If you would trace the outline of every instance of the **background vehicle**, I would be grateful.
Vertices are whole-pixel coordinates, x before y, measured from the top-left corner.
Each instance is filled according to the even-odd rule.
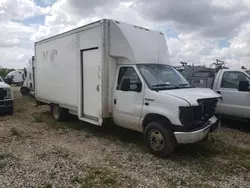
[[[18,85],[22,85],[22,84],[24,80],[23,75],[21,70],[14,70],[16,71],[12,71],[6,76],[5,80],[9,85],[14,84]]]
[[[171,67],[165,37],[162,33],[136,26],[105,19],[35,43],[35,84],[36,88],[35,95],[38,105],[47,104],[51,106],[54,118],[58,120],[63,120],[68,112],[77,116],[80,120],[100,126],[107,120],[111,119],[115,124],[126,128],[144,133],[146,143],[150,152],[159,156],[168,156],[173,152],[177,143],[192,143],[204,139],[208,133],[216,128],[219,122],[214,115],[215,107],[220,95],[210,89],[191,88],[189,84],[178,71]]]
[[[29,61],[28,60],[27,66],[24,70],[24,81],[22,86],[20,90],[21,94],[24,95],[24,96],[29,94],[34,95],[35,89],[34,73],[35,69],[35,58],[33,55]]]
[[[0,76],[0,114],[7,113],[8,115],[12,115],[13,113],[13,95],[11,89],[11,87],[3,81],[3,80]]]
[[[197,66],[191,66],[179,69],[183,76],[188,80],[190,84],[196,87],[207,88],[211,88],[222,96],[223,100],[219,101],[216,109],[216,113],[220,115],[225,116],[232,118],[239,118],[250,119],[250,70],[244,69],[231,69],[223,67],[224,63],[218,63],[217,61],[215,68],[209,68]]]

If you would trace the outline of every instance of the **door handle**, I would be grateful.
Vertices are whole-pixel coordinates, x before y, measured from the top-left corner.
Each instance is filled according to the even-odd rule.
[[[116,105],[117,100],[115,98],[114,101],[114,105]]]
[[[221,91],[215,91],[219,94],[221,94]]]

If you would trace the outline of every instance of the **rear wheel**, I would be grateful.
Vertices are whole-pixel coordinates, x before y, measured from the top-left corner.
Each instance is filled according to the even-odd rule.
[[[21,87],[20,91],[23,96],[27,96],[29,93],[29,89],[26,87]]]
[[[171,155],[174,151],[177,143],[172,130],[166,127],[168,125],[164,125],[164,123],[158,122],[150,122],[146,127],[144,131],[144,136],[149,152],[157,156],[162,157],[167,157]]]
[[[62,121],[65,120],[68,114],[68,113],[67,109],[65,109],[61,107],[58,105],[51,105],[51,108],[54,119],[58,121]]]

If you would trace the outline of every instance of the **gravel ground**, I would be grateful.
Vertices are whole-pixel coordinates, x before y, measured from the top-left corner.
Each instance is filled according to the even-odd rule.
[[[49,108],[45,107],[35,108],[33,99],[27,97],[23,97],[18,93],[18,88],[14,88],[15,92],[15,114],[12,116],[4,116],[0,117],[0,188],[31,187],[50,188],[65,187],[140,187],[250,187],[250,131],[227,128],[222,128],[205,142],[196,144],[186,145],[179,146],[173,156],[167,159],[161,159],[149,154],[143,143],[141,134],[116,127],[111,127],[101,128],[79,122],[76,118],[72,118],[66,122],[62,123],[55,122],[49,113]]]

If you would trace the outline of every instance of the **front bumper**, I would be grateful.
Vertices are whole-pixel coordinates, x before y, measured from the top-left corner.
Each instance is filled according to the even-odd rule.
[[[7,99],[5,100],[1,100],[0,103],[0,113],[2,113],[9,112],[12,108],[13,110],[13,99]]]
[[[212,132],[216,130],[220,125],[220,120],[219,120],[214,116],[208,120],[209,121],[205,123],[204,126],[200,127],[199,129],[188,132],[174,132],[175,137],[177,141],[177,143],[184,144],[190,143],[194,143],[202,140],[207,136],[209,132]]]

